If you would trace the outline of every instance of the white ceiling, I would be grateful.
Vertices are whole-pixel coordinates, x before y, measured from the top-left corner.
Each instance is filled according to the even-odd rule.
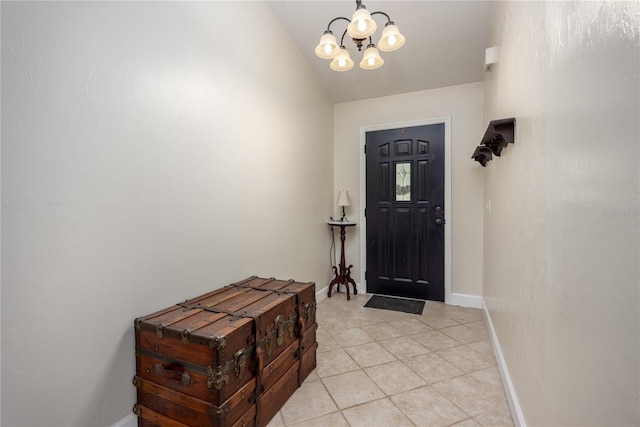
[[[333,101],[337,103],[481,81],[483,77],[485,49],[489,47],[491,1],[478,0],[464,1],[362,1],[370,12],[382,11],[388,14],[406,38],[406,44],[399,50],[392,52],[380,52],[386,64],[376,70],[361,70],[358,65],[362,55],[347,35],[344,42],[356,64],[352,70],[345,72],[334,72],[329,67],[329,60],[319,59],[313,51],[331,19],[340,16],[351,18],[356,6],[355,0],[337,1],[269,1],[276,15],[332,97]],[[339,42],[346,25],[346,20],[335,21],[331,28]],[[376,43],[386,21],[382,15],[374,15],[378,28],[372,41]]]

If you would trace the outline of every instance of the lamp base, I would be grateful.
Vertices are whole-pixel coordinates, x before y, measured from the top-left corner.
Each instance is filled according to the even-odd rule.
[[[340,222],[348,222],[348,218],[347,220],[345,212],[345,208],[346,207],[342,206],[342,214],[340,220]]]

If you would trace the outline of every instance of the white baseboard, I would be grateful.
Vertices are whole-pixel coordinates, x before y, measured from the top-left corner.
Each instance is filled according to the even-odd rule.
[[[137,427],[138,423],[137,417],[135,414],[131,413],[114,424],[113,423],[112,427]]]
[[[328,285],[316,291],[316,303],[320,303],[321,302],[325,299],[327,298],[328,289]]]
[[[491,340],[500,373],[505,390],[506,397],[510,408],[513,420],[517,427],[526,427],[526,423],[512,382],[510,376],[505,360],[503,356],[497,336],[487,307],[483,299],[481,299],[482,306],[487,322]]]
[[[477,308],[479,309],[483,307],[483,302],[482,297],[474,295],[463,294],[457,293],[451,293],[451,298],[448,304],[458,306],[473,308]]]

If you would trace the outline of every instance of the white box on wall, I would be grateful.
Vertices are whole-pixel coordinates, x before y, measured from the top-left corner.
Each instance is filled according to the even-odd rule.
[[[492,48],[487,48],[485,51],[485,70],[490,70],[492,65],[499,62],[500,51],[500,47],[490,47]]]

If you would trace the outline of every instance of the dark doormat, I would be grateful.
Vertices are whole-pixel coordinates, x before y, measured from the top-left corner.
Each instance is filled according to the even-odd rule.
[[[364,306],[365,307],[383,309],[403,312],[413,314],[422,314],[425,303],[424,301],[390,297],[378,295],[373,295]]]

